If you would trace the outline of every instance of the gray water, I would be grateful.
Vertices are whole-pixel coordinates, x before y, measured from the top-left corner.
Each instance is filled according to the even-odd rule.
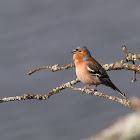
[[[48,92],[52,89],[68,81],[75,79],[76,77],[74,68],[53,73],[49,70],[44,70],[37,72],[30,76],[26,75],[27,71],[40,66],[58,64],[63,65],[68,64],[73,62],[71,50],[81,45],[86,45],[91,52],[92,56],[96,58],[101,64],[116,62],[124,58],[125,54],[121,49],[121,45],[126,45],[128,49],[132,52],[140,53],[140,1],[136,0],[126,0],[124,1],[120,0],[114,1],[109,0],[105,1],[98,0],[58,0],[35,0],[31,1],[27,0],[0,0],[0,67],[0,98],[19,95],[24,94],[22,93],[44,94]],[[65,90],[53,96],[47,101],[43,101],[33,100],[9,102],[0,104],[0,140],[74,140],[78,140],[89,137],[96,134],[120,117],[132,112],[132,110],[117,103],[106,99],[88,95],[68,89]],[[118,88],[126,93],[127,97],[136,96],[140,97],[139,93],[140,89],[139,83],[140,81],[140,76],[137,75],[137,83],[131,83],[132,73],[131,71],[121,70],[123,71],[111,71],[107,73]],[[121,97],[118,93],[107,87],[101,85],[98,87],[98,91]],[[76,87],[84,87],[86,84],[80,83]]]

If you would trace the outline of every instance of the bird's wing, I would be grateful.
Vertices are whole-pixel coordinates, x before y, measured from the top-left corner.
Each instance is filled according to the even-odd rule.
[[[88,61],[86,61],[88,71],[94,76],[98,76],[100,78],[105,78],[109,80],[110,80],[109,76],[108,75],[104,69],[100,64],[95,64],[97,63],[93,64],[92,62]]]

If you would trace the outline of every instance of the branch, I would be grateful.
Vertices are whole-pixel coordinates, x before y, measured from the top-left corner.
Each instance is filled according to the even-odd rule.
[[[122,69],[131,70],[140,74],[140,65],[129,64],[125,62],[131,61],[135,62],[133,61],[140,59],[140,54],[138,54],[130,53],[125,46],[122,46],[122,50],[126,53],[126,58],[122,60],[119,62],[109,64],[105,64],[101,66],[107,71],[112,70],[120,70]],[[29,71],[29,72],[26,73],[29,75],[30,75],[37,71],[44,69],[51,69],[53,72],[65,69],[71,68],[75,66],[74,63],[72,63],[67,65],[61,66],[60,66],[57,64],[49,66],[45,66],[39,67]],[[135,79],[134,80],[135,82]]]
[[[122,63],[123,59],[122,61],[110,64],[106,64],[101,66],[107,71],[112,70],[119,70],[123,69],[135,71],[140,74],[140,65],[135,65],[127,63]]]
[[[93,95],[109,99],[113,101],[115,101],[124,105],[125,106],[137,111],[138,111],[137,107],[131,103],[132,102],[126,99],[123,99],[113,96],[108,95],[104,93],[102,93],[95,91],[95,92],[89,89],[78,88],[71,86],[73,85],[79,82],[80,82],[78,78],[74,80],[73,81],[62,84],[62,85],[55,88],[46,94],[44,95],[36,94],[38,95],[32,94],[24,94],[20,96],[10,97],[5,98],[1,99],[0,98],[0,103],[10,101],[14,101],[19,100],[17,101],[31,99],[46,100],[53,95],[59,92],[64,89],[68,88],[72,88],[70,89],[77,91],[82,91],[80,92],[85,93],[89,95]]]
[[[0,99],[0,103],[4,102],[13,101],[19,100],[17,101],[24,100],[33,99],[44,100],[48,99],[48,98],[64,89],[71,85],[73,85],[81,81],[78,80],[80,79],[76,79],[70,82],[66,82],[68,83],[63,84],[60,86],[55,88],[46,94],[45,95],[35,94],[37,95],[33,94],[24,94],[20,96],[11,97],[7,97]]]
[[[44,66],[33,69],[26,73],[29,75],[30,75],[37,71],[44,69],[50,69],[53,71],[51,72],[59,71],[59,70],[71,68],[75,66],[74,63],[70,63],[72,64],[65,65],[60,67],[58,64],[48,66]]]
[[[137,111],[139,111],[139,109],[137,109],[137,107],[131,103],[132,102],[127,99],[123,99],[113,96],[111,96],[107,94],[95,91],[91,90],[91,89],[77,88],[69,85],[68,87],[72,89],[72,90],[79,91],[83,92],[90,95],[93,95],[105,98],[109,99],[113,101],[115,101],[119,103],[124,105],[125,106]]]
[[[125,57],[126,61],[134,61],[140,59],[140,54],[137,54],[129,52],[129,51],[124,44],[122,47],[122,49],[126,54],[126,59]]]

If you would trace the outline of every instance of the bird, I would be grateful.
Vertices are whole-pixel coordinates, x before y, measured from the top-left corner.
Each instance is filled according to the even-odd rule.
[[[95,85],[95,88],[94,86],[93,91],[95,91],[97,86],[101,84],[109,87],[116,91],[117,91],[126,99],[125,93],[120,91],[113,83],[110,79],[110,78],[107,73],[105,69],[92,57],[90,52],[87,48],[86,46],[80,46],[82,47],[78,47],[70,52],[74,53],[73,58],[75,64],[76,70],[76,74],[79,80],[84,83],[88,85],[83,88],[85,89],[90,87],[88,86]]]

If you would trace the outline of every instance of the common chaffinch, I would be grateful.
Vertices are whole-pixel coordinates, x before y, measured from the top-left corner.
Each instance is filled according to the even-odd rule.
[[[122,92],[113,84],[104,68],[92,57],[88,49],[84,46],[80,47],[78,47],[74,50],[72,50],[72,53],[74,53],[73,58],[75,64],[76,70],[76,74],[78,78],[78,79],[84,83],[88,84],[89,85],[83,88],[87,88],[91,85],[95,85],[95,86],[93,90],[96,90],[97,85],[98,85],[102,84],[107,86],[117,91],[125,98],[126,98],[125,93]]]

